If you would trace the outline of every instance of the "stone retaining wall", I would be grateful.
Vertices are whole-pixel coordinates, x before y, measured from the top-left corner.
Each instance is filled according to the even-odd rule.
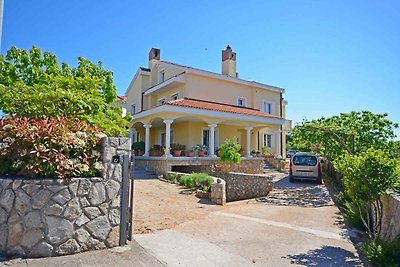
[[[226,183],[226,202],[248,199],[266,196],[271,191],[273,187],[272,176],[259,175],[255,174],[250,174],[230,172],[216,172],[212,174],[217,177],[222,178]]]
[[[135,159],[135,165],[137,169],[142,169],[152,171],[159,175],[166,175],[170,170],[187,173],[194,172],[204,172],[211,173],[215,165],[219,165],[222,172],[223,171],[229,171],[247,173],[263,173],[264,162],[264,158],[242,158],[242,159],[240,164],[235,164],[223,163],[219,161],[219,158],[185,157],[173,157],[169,158],[161,157],[145,157],[137,156]]]
[[[400,195],[393,192],[382,197],[383,210],[382,227],[381,236],[384,240],[393,241],[396,237],[400,235]]]
[[[103,143],[103,162],[104,168],[103,177],[81,178],[76,178],[67,184],[61,184],[59,180],[43,179],[11,178],[0,178],[0,254],[35,257],[71,254],[83,251],[117,246],[119,239],[120,211],[120,190],[122,179],[122,170],[121,165],[111,163],[112,156],[116,154],[118,149],[130,149],[130,140],[126,138],[104,138]]]

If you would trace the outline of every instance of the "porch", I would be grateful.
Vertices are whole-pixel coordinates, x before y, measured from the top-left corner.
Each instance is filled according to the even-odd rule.
[[[200,154],[198,150],[204,150],[206,158],[217,158],[219,146],[229,139],[237,142],[243,149],[242,156],[251,159],[253,152],[263,152],[267,154],[280,155],[285,154],[285,135],[282,131],[282,126],[287,121],[283,118],[253,109],[197,100],[181,99],[133,115],[134,121],[131,130],[131,136],[134,142],[144,141],[144,158],[151,160],[150,153],[154,150],[162,151],[165,157],[173,160],[171,146],[178,144],[183,147],[183,156],[194,156],[192,152]],[[189,157],[189,161],[196,161]]]

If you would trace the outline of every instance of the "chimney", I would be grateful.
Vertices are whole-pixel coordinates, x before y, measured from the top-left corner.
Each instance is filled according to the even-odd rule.
[[[238,77],[238,73],[236,71],[236,53],[232,51],[231,47],[228,45],[226,49],[227,50],[222,50],[222,74],[233,77]]]
[[[159,60],[160,60],[160,49],[156,48],[152,48],[149,53],[149,61],[154,60],[152,59]]]

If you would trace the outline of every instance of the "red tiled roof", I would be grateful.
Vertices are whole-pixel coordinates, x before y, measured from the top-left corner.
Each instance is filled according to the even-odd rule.
[[[128,98],[125,96],[118,96],[117,95],[116,100],[125,100]]]
[[[263,117],[272,118],[282,119],[281,117],[264,112],[260,111],[261,110],[245,107],[235,106],[233,105],[202,100],[188,98],[179,99],[167,102],[166,104],[169,105],[185,107],[200,109],[217,111],[233,113],[246,115],[259,116]]]

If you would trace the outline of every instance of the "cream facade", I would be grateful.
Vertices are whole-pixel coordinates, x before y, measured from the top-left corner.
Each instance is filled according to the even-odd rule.
[[[252,81],[240,79],[236,71],[236,53],[228,46],[222,53],[221,74],[198,69],[160,60],[160,50],[153,48],[149,54],[149,64],[148,68],[139,67],[126,92],[126,107],[133,117],[131,136],[133,142],[142,141],[146,142],[145,157],[152,146],[164,146],[166,155],[170,156],[169,146],[174,143],[186,145],[186,152],[198,143],[207,146],[207,156],[215,157],[215,152],[226,139],[236,140],[242,147],[247,157],[251,156],[251,151],[260,151],[266,148],[270,154],[285,155],[285,139],[286,133],[290,128],[290,121],[285,118],[286,101],[283,99],[284,89]]]

